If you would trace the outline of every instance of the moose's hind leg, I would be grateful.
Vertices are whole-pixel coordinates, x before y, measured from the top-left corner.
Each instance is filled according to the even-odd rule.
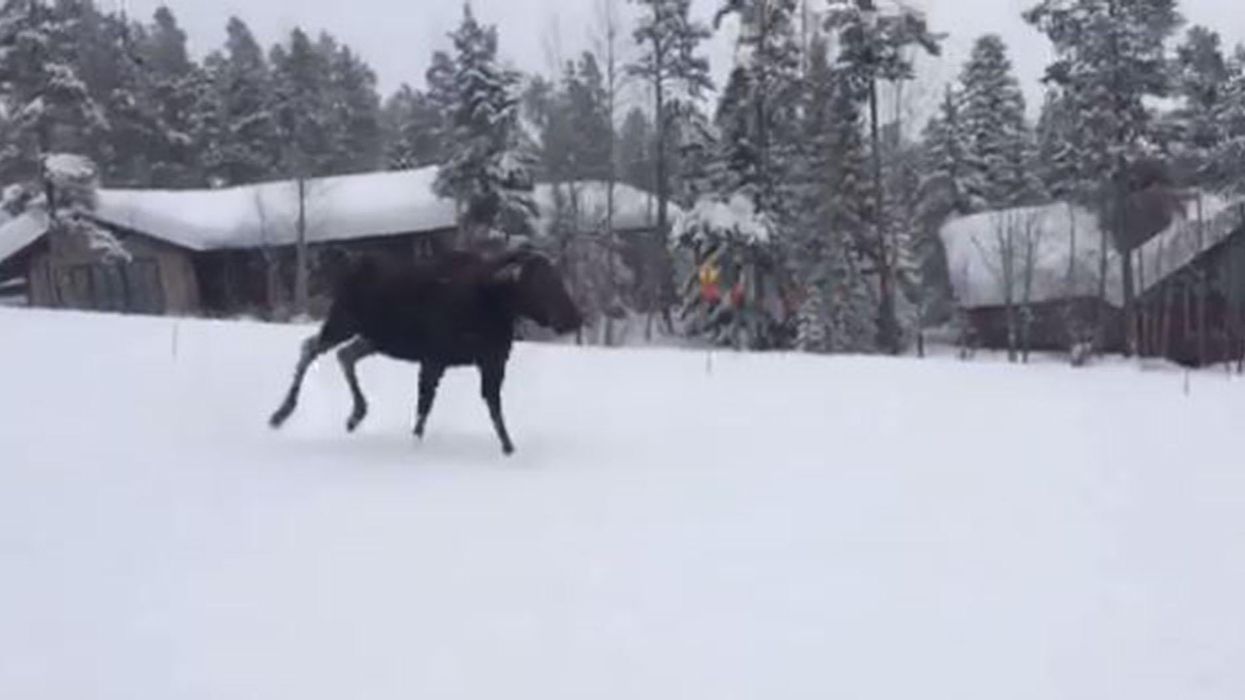
[[[364,338],[360,337],[347,344],[338,351],[338,357],[351,392],[353,400],[353,407],[346,426],[348,432],[354,432],[366,416],[368,408],[366,399],[359,385],[356,368],[358,362],[372,355],[377,352],[372,343]]]
[[[293,381],[282,403],[270,418],[269,423],[272,428],[276,429],[281,427],[288,419],[296,408],[301,386],[307,371],[314,360],[330,348],[323,342],[321,333],[308,338],[302,343],[300,355],[296,368]]]

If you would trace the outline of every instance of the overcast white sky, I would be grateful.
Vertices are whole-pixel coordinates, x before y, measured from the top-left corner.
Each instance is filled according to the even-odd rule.
[[[189,34],[194,52],[200,54],[223,43],[225,21],[232,13],[244,18],[265,44],[273,43],[296,25],[315,32],[325,28],[363,54],[379,75],[383,92],[388,93],[405,81],[420,85],[430,52],[447,46],[446,33],[454,27],[461,14],[461,0],[99,0],[105,9],[125,9],[132,15],[147,18],[160,3],[170,5]],[[1037,0],[909,0],[928,11],[933,29],[949,34],[945,57],[923,71],[931,80],[930,94],[938,92],[931,82],[955,76],[975,37],[988,32],[1000,33],[1011,47],[1013,59],[1032,101],[1040,97],[1038,81],[1049,58],[1047,41],[1022,21],[1019,14]],[[471,0],[478,18],[499,26],[503,57],[525,70],[548,72],[550,26],[558,25],[562,54],[569,56],[587,47],[594,32],[594,7],[599,0]],[[1182,11],[1190,23],[1206,24],[1222,32],[1228,45],[1245,41],[1245,17],[1241,0],[1181,0]],[[729,69],[733,39],[724,33],[716,37],[710,51],[716,76],[722,76]],[[722,0],[693,0],[695,12],[707,22]],[[614,0],[626,12],[628,0]]]

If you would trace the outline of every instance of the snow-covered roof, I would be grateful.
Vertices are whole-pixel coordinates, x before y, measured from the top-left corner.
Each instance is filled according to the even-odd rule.
[[[1245,223],[1245,203],[1226,199],[1212,195],[1203,194],[1200,199],[1196,198],[1187,205],[1185,218],[1179,218],[1167,229],[1154,237],[1140,248],[1137,275],[1139,289],[1145,291],[1175,272],[1186,266],[1202,253],[1225,239]]]
[[[18,217],[7,220],[0,228],[0,262],[4,261],[38,240],[46,231],[48,227],[48,218],[45,212],[40,208],[34,208]]]
[[[299,197],[297,181],[285,181],[210,190],[163,190],[99,189],[94,217],[105,223],[139,232],[196,251],[292,244],[296,241]],[[306,183],[305,211],[308,242],[317,243],[446,230],[456,226],[455,202],[438,196],[433,191],[437,168],[429,168],[310,179]],[[626,231],[650,228],[656,216],[651,195],[621,182],[615,186],[615,230]],[[573,185],[579,196],[581,224],[586,232],[604,227],[607,196],[605,182],[586,182]],[[0,227],[0,261],[37,239],[46,228],[46,218],[20,219]],[[533,195],[541,214],[539,229],[546,232],[556,204],[553,185],[538,185]]]
[[[104,222],[134,230],[194,250],[256,247],[266,245],[287,245],[296,242],[299,201],[297,181],[286,181],[212,190],[99,190],[95,216]],[[309,179],[305,184],[305,213],[308,242],[325,242],[417,232],[431,232],[455,226],[455,204],[432,193],[437,169],[435,168]]]
[[[1032,283],[1028,300],[1035,303],[1073,297],[1098,295],[1101,252],[1104,241],[1095,214],[1081,207],[1062,203],[982,213],[955,219],[942,228],[941,235],[946,250],[949,276],[958,302],[964,308],[1004,305],[1006,298],[1003,270],[1009,230],[1013,265],[1012,300],[1018,304],[1025,299],[1024,285],[1026,252],[1032,243]],[[1107,296],[1112,303],[1121,304],[1122,293],[1114,251],[1108,242]]]
[[[1023,302],[1026,242],[1033,241],[1033,273],[1030,302],[1039,302],[1098,295],[1103,236],[1095,214],[1077,205],[1057,203],[1047,205],[983,213],[951,220],[940,232],[946,250],[949,275],[959,304],[966,308],[1004,305],[1005,291],[1002,272],[1008,229],[1012,234],[1013,275],[1012,300],[1017,303]],[[1228,200],[1209,194],[1201,194],[1203,231],[1200,236],[1197,211],[1194,205],[1139,249],[1135,288],[1140,294],[1191,262],[1196,256],[1230,234],[1242,223],[1240,208]],[[1107,241],[1107,301],[1119,307],[1123,302],[1123,287],[1120,276],[1118,255]]]

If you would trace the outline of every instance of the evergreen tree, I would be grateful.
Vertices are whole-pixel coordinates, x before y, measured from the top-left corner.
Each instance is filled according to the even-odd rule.
[[[877,313],[878,345],[887,352],[898,353],[902,348],[902,330],[898,316],[898,290],[896,269],[900,263],[901,249],[895,236],[886,227],[888,216],[885,197],[882,133],[878,92],[879,81],[897,84],[913,79],[914,73],[912,47],[918,47],[933,55],[939,54],[941,38],[929,32],[924,16],[901,5],[898,12],[879,15],[873,0],[853,0],[834,3],[825,15],[824,26],[837,38],[838,48],[836,66],[843,75],[845,93],[857,103],[868,104],[872,179],[871,236],[860,248],[877,278]]]
[[[536,209],[531,196],[531,146],[525,142],[519,123],[518,75],[497,65],[497,29],[480,25],[473,16],[469,5],[464,5],[463,19],[458,29],[451,34],[455,49],[453,81],[433,88],[434,95],[443,89],[450,106],[448,112],[453,129],[447,160],[439,170],[435,188],[439,195],[454,199],[461,207],[461,227],[468,243],[499,229],[508,234],[527,234]]]
[[[718,22],[730,14],[738,16],[741,26],[738,61],[719,112],[719,122],[729,122],[729,130],[724,129],[723,147],[731,151],[726,156],[738,178],[735,187],[747,190],[763,211],[786,212],[790,208],[780,187],[791,175],[787,167],[795,162],[799,135],[799,108],[801,92],[801,48],[796,25],[799,8],[796,0],[727,0],[716,16]]]
[[[649,249],[664,253],[645,262],[640,269],[640,285],[649,293],[643,310],[651,313],[661,311],[669,324],[668,307],[674,300],[673,263],[663,251],[670,228],[669,204],[676,189],[671,180],[674,143],[671,137],[679,120],[693,114],[696,105],[711,87],[708,61],[699,53],[702,42],[711,35],[708,29],[690,18],[690,0],[633,0],[640,9],[640,15],[632,36],[640,51],[626,71],[642,82],[652,96],[654,127],[654,164],[653,185],[656,196],[656,241]]]
[[[328,93],[330,97],[329,111],[334,173],[353,173],[373,171],[381,165],[384,149],[381,104],[376,87],[377,79],[373,70],[348,47],[343,45],[326,55],[329,65]],[[327,49],[328,43],[322,40],[322,44]]]
[[[611,125],[608,119],[603,79],[594,56],[586,52],[579,61],[566,64],[561,82],[556,90],[542,80],[536,80],[529,86],[525,98],[534,122],[540,131],[542,166],[542,178],[557,183],[607,179],[611,168]]]
[[[841,79],[831,68],[825,37],[818,36],[811,42],[806,83],[803,133],[805,146],[799,161],[799,239],[794,266],[805,297],[798,312],[796,348],[810,352],[864,352],[874,348],[876,333],[876,305],[860,270],[856,240],[862,236],[865,213],[858,208],[868,202],[867,192],[861,192],[855,185],[869,182],[859,112]]]
[[[90,154],[108,126],[103,112],[78,73],[79,59],[75,33],[81,19],[73,5],[44,3],[40,0],[7,0],[0,8],[0,83],[2,87],[3,111],[10,116],[11,148],[6,149],[6,161],[0,164],[0,174],[6,182],[22,181],[35,182],[41,176],[45,155],[62,152]]]
[[[70,3],[49,4],[32,1],[9,0],[0,7],[0,112],[4,117],[5,146],[0,150],[0,176],[5,184],[2,206],[12,216],[34,207],[48,214],[52,236],[82,235],[90,247],[108,256],[126,257],[126,251],[113,236],[93,224],[87,214],[94,206],[99,179],[97,167],[89,156],[109,125],[78,71],[81,61],[80,44],[87,18],[84,8]]]
[[[971,173],[968,163],[968,145],[964,122],[961,113],[961,97],[948,85],[938,112],[925,126],[922,137],[924,150],[923,159],[924,187],[929,194],[939,200],[937,204],[949,213],[967,214],[971,211],[967,193],[975,186],[968,181]]]
[[[440,123],[437,132],[437,139],[446,140],[452,137],[454,127],[454,111],[459,99],[457,79],[457,68],[454,60],[447,52],[437,51],[433,55],[425,76],[427,87],[427,99],[433,110],[439,115]]]
[[[1153,114],[1147,106],[1147,98],[1167,96],[1171,89],[1165,45],[1182,21],[1176,9],[1176,0],[1043,0],[1025,13],[1025,19],[1051,38],[1057,58],[1047,69],[1047,80],[1060,87],[1076,115],[1085,139],[1078,172],[1098,174],[1107,184],[1097,197],[1103,229],[1111,231],[1120,256],[1124,293],[1126,325],[1130,349],[1136,346],[1132,249],[1139,243],[1130,239],[1131,228],[1127,219],[1131,164],[1143,158],[1153,126]]]
[[[604,181],[610,176],[612,156],[611,149],[613,127],[609,120],[607,100],[603,76],[593,53],[585,52],[575,66],[567,72],[574,77],[565,85],[566,95],[566,106],[569,116],[568,126],[578,155],[573,175],[574,179]]]
[[[332,120],[329,63],[324,45],[315,46],[304,31],[296,28],[291,33],[287,44],[275,46],[271,52],[273,96],[273,114],[280,145],[280,168],[286,176],[303,178],[332,173],[335,159],[339,154],[334,141],[335,135]],[[335,50],[336,43],[332,42],[329,52]]]
[[[1238,47],[1228,66],[1230,78],[1224,88],[1224,94],[1218,109],[1217,121],[1222,131],[1222,136],[1213,154],[1214,168],[1218,188],[1234,195],[1245,193],[1245,47]]]
[[[215,114],[202,116],[202,125],[210,134],[207,149],[207,159],[212,178],[219,184],[232,185],[256,182],[277,175],[279,156],[277,146],[280,142],[272,104],[273,86],[271,71],[263,52],[247,25],[238,18],[230,18],[227,27],[227,38],[223,53],[210,57],[207,63],[214,94]]]
[[[386,152],[385,159],[388,167],[394,169],[415,168],[438,164],[441,159],[442,143],[438,137],[442,116],[425,93],[419,92],[404,84],[385,104],[382,111],[382,122],[385,135]]]
[[[1084,134],[1078,127],[1074,103],[1055,88],[1047,92],[1036,130],[1037,146],[1038,174],[1047,193],[1054,199],[1086,203],[1087,193],[1091,188],[1088,181],[1092,174],[1083,171]]]
[[[1222,51],[1220,35],[1199,25],[1190,29],[1184,42],[1177,48],[1174,66],[1175,77],[1174,88],[1182,103],[1170,118],[1176,139],[1179,167],[1189,184],[1206,185],[1224,180],[1222,176],[1215,172],[1216,161],[1215,156],[1226,137],[1225,123],[1222,117],[1226,101],[1231,93],[1231,75],[1228,63]]]
[[[966,162],[969,172],[964,179],[965,192],[969,207],[975,211],[999,209],[1030,203],[1039,197],[1039,186],[1033,173],[1034,159],[1034,144],[1025,116],[1025,101],[1002,39],[996,35],[985,35],[978,40],[961,76],[961,91],[963,132],[966,138]]]
[[[626,114],[619,134],[620,176],[622,181],[646,192],[656,193],[654,177],[655,169],[655,140],[652,122],[642,109],[634,108]]]
[[[152,183],[165,187],[183,187],[202,186],[206,179],[198,155],[203,145],[196,140],[196,111],[200,104],[203,77],[200,68],[189,58],[185,34],[178,25],[175,16],[167,7],[161,7],[155,13],[153,25],[145,36],[142,69],[147,76],[146,81],[150,89],[150,104],[154,113],[155,140],[152,144]]]

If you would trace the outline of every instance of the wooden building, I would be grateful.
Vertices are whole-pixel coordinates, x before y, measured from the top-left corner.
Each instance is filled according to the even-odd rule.
[[[1202,231],[1203,242],[1187,261],[1182,259],[1178,267],[1147,287],[1139,299],[1138,329],[1139,349],[1143,355],[1165,357],[1187,366],[1202,366],[1226,362],[1245,363],[1245,212],[1237,211]]]
[[[1068,351],[1078,344],[1090,341],[1098,352],[1114,353],[1126,351],[1129,337],[1124,311],[1119,257],[1099,228],[1096,215],[1076,205],[1056,204],[972,215],[949,221],[940,234],[947,253],[948,272],[964,326],[965,340],[980,348],[1001,349],[1025,344],[1036,351]],[[1164,357],[1183,364],[1202,365],[1241,357],[1245,347],[1245,211],[1239,205],[1217,197],[1193,193],[1188,211],[1145,239],[1134,252],[1137,351],[1145,356]]]
[[[414,259],[429,257],[453,246],[457,232],[455,203],[434,195],[435,168],[313,179],[301,184],[289,181],[223,189],[181,191],[99,190],[93,220],[119,241],[127,254],[120,260],[91,247],[85,237],[55,231],[45,212],[34,208],[0,226],[0,298],[36,306],[136,313],[279,318],[287,316],[291,307],[301,220],[307,249],[312,314],[324,311],[337,263],[345,253]],[[615,189],[615,230],[633,233],[638,243],[653,226],[649,195],[621,184]],[[585,230],[600,230],[603,221],[604,184],[579,182],[575,187],[578,219]],[[546,184],[533,193],[540,212],[537,229],[546,230],[562,197]]]

